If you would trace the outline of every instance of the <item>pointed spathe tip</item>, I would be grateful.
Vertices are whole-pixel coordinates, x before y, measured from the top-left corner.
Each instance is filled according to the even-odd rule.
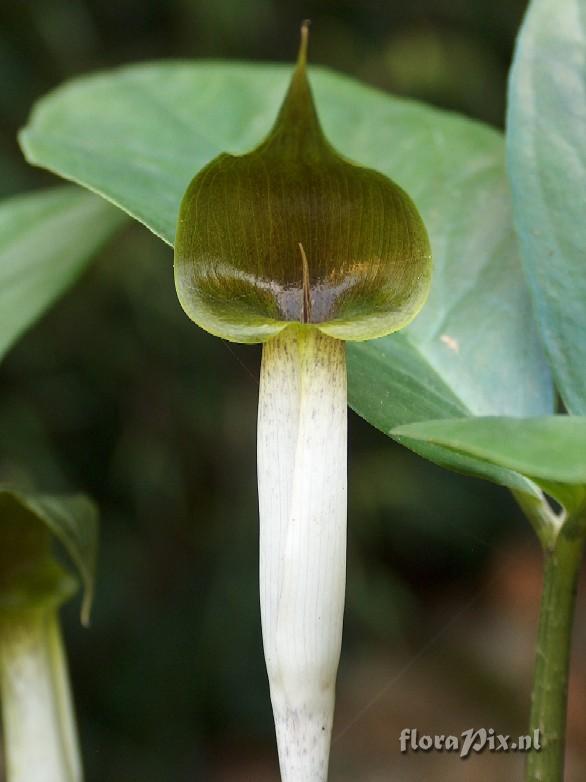
[[[300,43],[297,62],[297,66],[304,68],[307,62],[307,56],[309,37],[309,30],[312,20],[306,19],[301,23],[300,32]]]

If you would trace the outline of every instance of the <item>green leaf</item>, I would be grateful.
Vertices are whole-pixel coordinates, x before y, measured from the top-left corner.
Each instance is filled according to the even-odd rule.
[[[430,298],[418,318],[400,334],[367,343],[348,346],[350,404],[355,410],[387,435],[400,424],[435,418],[493,415],[532,416],[553,412],[553,393],[549,372],[533,322],[531,304],[515,243],[504,161],[504,145],[501,135],[459,118],[439,114],[419,126],[418,148],[422,156],[405,164],[404,175],[395,175],[414,197],[430,233],[434,257],[434,275]],[[452,468],[487,478],[515,490],[537,495],[538,487],[515,470],[475,460],[468,454],[448,454]],[[422,456],[444,465],[446,457],[439,445],[413,440],[406,444]]]
[[[93,598],[98,537],[98,515],[95,505],[83,495],[43,495],[0,484],[0,611],[17,611],[40,602],[60,602],[70,596],[75,589],[75,582],[55,560],[52,553],[51,538],[55,538],[64,548],[77,569],[84,587],[84,597],[82,609],[82,622],[87,623]]]
[[[124,220],[118,211],[89,193],[67,186],[15,197],[0,203],[0,360],[24,331],[40,317],[57,297],[63,293],[77,278],[92,255]]]
[[[275,124],[266,139],[250,153],[240,156],[221,154],[195,176],[182,200],[175,239],[175,280],[181,305],[194,322],[214,334],[239,343],[265,341],[295,322],[301,329],[315,327],[331,336],[346,340],[361,340],[382,336],[402,328],[418,313],[428,295],[431,275],[431,254],[426,230],[411,199],[385,175],[343,159],[326,139],[320,124],[306,73],[307,25],[303,25],[299,60]]]
[[[575,414],[586,414],[586,221],[584,215],[584,195],[586,183],[586,9],[582,0],[532,0],[518,40],[510,78],[507,126],[509,172],[512,182],[515,223],[520,238],[521,250],[541,331],[557,384],[568,410]]]
[[[568,416],[549,416],[524,419],[499,417],[486,417],[424,421],[396,427],[392,434],[406,444],[417,442],[440,446],[444,466],[455,470],[453,458],[457,459],[463,455],[477,460],[481,467],[476,474],[484,477],[482,463],[508,469],[527,476],[572,511],[582,504],[586,495],[586,417]]]
[[[312,68],[309,73],[325,134],[341,153],[392,178],[413,197],[427,227],[435,260],[431,296],[419,317],[400,334],[348,347],[350,401],[354,409],[387,434],[397,425],[422,418],[470,415],[542,415],[552,411],[553,397],[550,377],[533,321],[531,307],[512,228],[510,199],[504,163],[504,143],[501,134],[462,117],[388,96],[327,70]],[[132,67],[77,80],[39,101],[20,139],[28,159],[99,192],[129,212],[171,245],[181,199],[193,172],[223,151],[238,155],[251,149],[269,132],[286,89],[291,68],[237,63],[162,63]],[[538,488],[517,473],[501,469],[500,480],[538,494]],[[419,453],[438,461],[437,449],[422,443]]]

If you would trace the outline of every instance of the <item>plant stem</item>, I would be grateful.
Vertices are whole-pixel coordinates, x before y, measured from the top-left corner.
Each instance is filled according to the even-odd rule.
[[[336,676],[340,653],[345,591],[347,474],[347,406],[345,344],[313,329],[290,329],[264,344],[259,399],[258,440],[258,468],[260,524],[260,591],[263,637],[283,782],[324,782],[327,778],[330,741],[333,718]]]
[[[541,608],[530,723],[530,732],[539,730],[542,750],[529,752],[527,762],[527,782],[563,782],[568,683],[576,591],[584,547],[584,535],[571,530],[571,526],[566,522],[551,546],[545,549],[544,583]]]
[[[9,618],[3,618],[0,627],[0,685],[4,731],[7,782],[81,782],[82,774],[78,743],[67,669],[57,609],[25,610]]]
[[[557,537],[566,519],[565,513],[557,514],[551,507],[543,494],[539,498],[520,491],[512,491],[513,495],[526,517],[532,525],[544,551],[551,549],[554,545]]]

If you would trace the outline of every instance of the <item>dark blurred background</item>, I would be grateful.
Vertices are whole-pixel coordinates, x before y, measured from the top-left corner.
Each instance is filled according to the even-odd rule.
[[[118,235],[74,289],[12,351],[0,368],[0,478],[32,482],[48,492],[81,488],[98,500],[102,513],[102,539],[97,596],[91,631],[79,628],[76,605],[65,608],[64,617],[89,782],[188,782],[265,782],[278,779],[270,707],[261,646],[257,582],[257,518],[255,472],[255,429],[259,349],[222,343],[195,328],[180,311],[174,291],[170,249],[135,224]],[[540,587],[538,546],[508,495],[494,486],[448,474],[404,451],[351,413],[348,593],[331,777],[334,782],[521,779],[522,756],[485,754],[463,762],[448,754],[400,755],[398,737],[403,726],[444,735],[482,726],[513,735],[525,731]],[[503,124],[507,73],[523,0],[302,1],[253,0],[21,0],[0,6],[0,196],[53,183],[52,177],[26,166],[14,140],[35,99],[70,76],[123,63],[160,58],[294,59],[300,19],[312,18],[312,59],[384,89],[454,109],[498,126]],[[568,781],[584,779],[586,728],[586,626],[578,621],[571,701]]]

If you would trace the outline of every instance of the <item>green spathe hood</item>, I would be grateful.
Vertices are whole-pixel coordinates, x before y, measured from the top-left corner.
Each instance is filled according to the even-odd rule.
[[[335,151],[322,132],[306,73],[307,28],[304,24],[298,63],[285,99],[274,126],[266,139],[251,153],[240,156],[221,154],[201,170],[190,184],[181,204],[175,244],[175,276],[178,295],[184,310],[194,322],[211,333],[234,342],[263,342],[293,323],[314,326],[330,336],[347,340],[361,340],[379,337],[402,328],[416,316],[426,299],[431,279],[431,254],[427,233],[416,208],[405,192],[384,175],[346,160]]]

